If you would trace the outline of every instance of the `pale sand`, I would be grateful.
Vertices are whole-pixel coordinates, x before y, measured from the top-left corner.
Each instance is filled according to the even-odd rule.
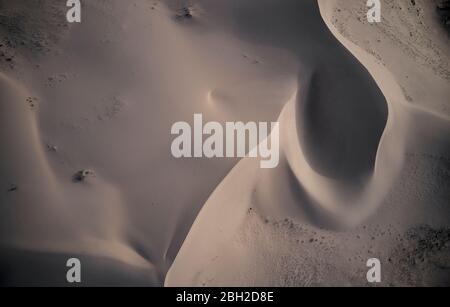
[[[82,24],[66,26],[63,7],[51,0],[41,7],[28,10],[26,1],[0,2],[3,11],[0,30],[4,44],[1,49],[11,61],[2,60],[0,80],[0,142],[2,150],[0,186],[0,241],[2,248],[0,263],[3,284],[64,284],[65,259],[69,256],[79,256],[88,269],[85,285],[248,285],[365,285],[366,259],[377,256],[385,263],[383,285],[445,284],[449,282],[447,248],[436,250],[421,246],[417,237],[444,244],[450,222],[448,176],[450,153],[448,41],[431,15],[432,5],[427,1],[416,1],[422,15],[409,8],[410,1],[382,1],[387,9],[382,25],[370,26],[365,21],[364,3],[354,0],[286,1],[190,1],[193,18],[176,18],[186,1],[86,1]],[[281,121],[281,164],[276,170],[261,170],[256,159],[205,159],[175,160],[170,153],[170,126],[178,120],[191,121],[193,113],[202,113],[206,121]],[[84,182],[73,182],[73,175],[84,168],[96,172]],[[412,37],[402,25],[413,27]]]
[[[308,84],[308,77],[301,74],[299,92],[286,105],[280,117],[282,136],[282,146],[285,156],[283,167],[273,171],[259,170],[257,164],[250,159],[242,160],[215,191],[199,215],[166,278],[166,285],[249,286],[364,285],[365,262],[372,257],[380,258],[385,263],[383,285],[424,285],[449,284],[448,248],[440,248],[448,242],[448,230],[439,230],[449,226],[448,189],[448,164],[450,126],[445,111],[448,107],[448,79],[431,69],[416,65],[404,67],[402,61],[395,63],[397,58],[407,57],[401,48],[395,49],[397,53],[379,54],[388,58],[391,65],[383,64],[375,57],[349,41],[332,24],[332,11],[336,6],[340,11],[353,7],[356,3],[324,1],[319,2],[322,16],[333,34],[367,69],[383,93],[389,109],[389,116],[385,130],[382,116],[379,123],[385,131],[380,139],[365,132],[377,132],[376,116],[367,108],[375,108],[373,89],[364,87],[359,76],[349,66],[344,68],[341,77],[329,77],[338,73],[345,60],[336,49],[326,48],[323,52],[336,62],[329,65],[331,71],[322,79],[322,65],[314,67],[310,77],[315,83]],[[295,37],[301,46],[302,12],[308,17],[312,15],[299,5],[291,4],[281,16],[297,15],[298,26],[293,21],[291,39],[284,26],[279,27],[287,37],[285,47],[292,48]],[[410,90],[408,85],[422,82],[430,82],[436,90],[420,95],[426,99],[415,102],[404,93]],[[368,29],[360,39],[372,40],[376,38],[390,47],[389,37],[372,34]],[[377,143],[376,160],[364,168],[364,163],[370,162],[370,145],[372,140]],[[355,108],[349,101],[356,91],[370,93],[366,99],[354,97]],[[396,74],[407,74],[409,81],[401,84],[397,83]],[[331,142],[346,143],[346,155],[340,155],[339,147]],[[340,106],[334,99],[340,98],[341,92],[347,105]],[[309,25],[306,35],[320,36],[310,29],[318,29]],[[418,51],[429,50],[428,46],[417,45]],[[271,5],[267,8],[259,1],[265,11],[275,11]],[[438,50],[448,56],[448,46]],[[315,107],[322,103],[327,104],[326,108]],[[306,109],[312,103],[314,113]],[[361,179],[359,171],[369,176]],[[320,52],[316,49],[314,55],[320,58]],[[422,243],[428,240],[433,243],[428,246]],[[337,80],[338,88],[334,88],[333,80]],[[312,121],[312,128],[307,126],[307,121]],[[361,27],[355,24],[356,31],[361,31]],[[326,148],[328,141],[332,143],[331,148]],[[339,116],[347,119],[339,123]],[[332,126],[332,131],[326,130],[328,125]],[[338,176],[341,166],[343,176]],[[328,121],[321,122],[321,115]],[[329,168],[333,174],[325,173]],[[314,142],[308,143],[309,136]],[[410,171],[414,167],[413,177]]]

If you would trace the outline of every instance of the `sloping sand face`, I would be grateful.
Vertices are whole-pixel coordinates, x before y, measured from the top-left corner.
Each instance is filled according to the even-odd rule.
[[[2,126],[1,143],[6,145],[2,151],[2,160],[0,167],[2,175],[1,184],[4,189],[1,194],[1,232],[2,254],[12,253],[23,261],[15,261],[3,255],[2,260],[2,270],[7,281],[10,276],[12,284],[21,285],[34,283],[20,278],[20,270],[32,275],[37,274],[41,276],[43,284],[63,284],[63,278],[50,280],[41,272],[46,269],[51,270],[51,264],[66,263],[57,253],[75,253],[82,257],[88,255],[92,257],[87,263],[95,263],[97,257],[114,260],[127,265],[140,267],[144,271],[153,268],[147,261],[125,245],[124,229],[123,202],[118,191],[104,180],[97,177],[87,184],[74,185],[69,178],[60,182],[48,162],[48,154],[45,150],[36,118],[38,103],[27,91],[2,73],[0,77]],[[42,267],[29,260],[42,253],[54,257],[55,261],[46,262]],[[19,270],[17,277],[10,264]],[[65,269],[59,268],[61,272]]]
[[[352,43],[333,27],[334,13],[349,8],[345,4],[319,1],[321,13],[330,30],[340,43],[330,38],[324,44],[331,55],[341,55],[333,65],[322,66],[320,61],[314,62],[314,56],[320,59],[323,55],[313,43],[305,44],[299,55],[314,54],[307,63],[317,65],[301,70],[297,94],[287,103],[279,119],[284,160],[276,171],[259,171],[256,163],[249,159],[242,160],[214,192],[199,215],[166,278],[166,285],[241,285],[264,286],[365,285],[365,262],[375,255],[384,261],[386,273],[382,283],[386,285],[442,285],[448,283],[448,272],[442,264],[446,262],[446,248],[432,249],[418,242],[431,235],[436,237],[437,246],[443,246],[447,240],[439,233],[447,233],[449,210],[445,200],[448,190],[442,184],[448,180],[448,138],[450,125],[447,117],[413,105],[405,94],[405,85],[398,83],[396,76],[401,67],[393,67],[394,74],[376,58]],[[282,33],[297,30],[298,37],[307,39],[309,33],[321,32],[321,27],[312,27],[315,3],[302,4],[297,7],[290,0],[285,3],[262,1],[274,11],[282,11],[288,16],[298,16],[301,7],[307,16],[286,21],[283,31],[277,31],[277,26],[267,21],[265,28],[257,19],[253,30],[263,27],[261,33],[274,35],[267,42],[275,42],[287,48],[295,46],[294,39],[283,39]],[[436,193],[416,192],[419,178],[428,178]],[[408,70],[413,83],[427,75],[435,79],[435,73],[426,70],[416,75]],[[418,155],[433,171],[428,171],[419,166]],[[434,105],[442,98],[438,93],[428,104]],[[298,20],[304,20],[308,30],[303,33]],[[354,59],[342,50],[342,45],[353,53]],[[396,57],[395,52],[379,56]],[[415,168],[414,176],[408,171]],[[429,225],[424,228],[417,225]]]
[[[299,64],[297,102],[296,112],[300,142],[309,164],[318,172],[325,176],[354,183],[363,180],[373,172],[379,142],[387,121],[387,105],[383,95],[366,69],[337,41],[323,21],[316,1],[285,1],[281,4],[270,1],[246,1],[245,4],[235,2],[234,7],[235,31],[239,37],[258,44],[271,45],[288,50],[297,56]]]
[[[211,286],[294,285],[366,285],[366,260],[375,256],[383,260],[384,284],[407,285],[443,284],[447,279],[446,243],[449,224],[448,159],[450,155],[448,113],[448,84],[444,69],[437,69],[447,50],[424,41],[404,38],[401,22],[423,25],[416,32],[423,38],[434,32],[412,17],[417,12],[407,6],[409,1],[401,0],[400,19],[386,18],[386,26],[371,26],[345,15],[365,17],[364,1],[250,0],[84,1],[82,23],[68,25],[64,20],[65,6],[55,0],[29,10],[27,0],[0,1],[0,8],[8,7],[0,18],[1,51],[0,98],[0,145],[2,149],[0,165],[0,271],[4,285],[65,285],[65,260],[77,256],[83,263],[83,285],[207,285]],[[178,121],[191,122],[194,113],[201,113],[205,121],[280,121],[280,165],[273,170],[261,170],[259,159],[175,159],[171,154],[171,125]],[[347,19],[358,30],[349,34]],[[415,1],[429,13],[426,2]]]
[[[178,18],[180,6],[166,7],[165,3],[110,1],[86,1],[82,23],[70,25],[57,23],[39,24],[39,33],[53,33],[59,38],[38,51],[28,46],[35,43],[26,41],[24,45],[6,44],[8,51],[16,54],[13,60],[4,63],[4,68],[12,80],[26,88],[31,93],[15,99],[26,106],[28,95],[36,107],[29,110],[35,127],[24,134],[36,131],[37,137],[27,136],[42,159],[39,163],[47,172],[27,170],[46,185],[53,181],[54,186],[25,189],[22,177],[15,179],[13,170],[5,175],[5,191],[13,184],[19,188],[8,195],[1,210],[10,211],[5,218],[2,244],[7,248],[20,248],[21,258],[28,259],[27,252],[55,253],[56,264],[50,261],[47,265],[59,265],[59,259],[70,253],[85,255],[92,264],[109,257],[111,265],[120,264],[118,271],[129,265],[131,270],[142,269],[148,285],[163,285],[164,278],[196,215],[210,194],[236,163],[236,159],[208,159],[176,160],[171,154],[171,125],[178,121],[191,121],[194,113],[202,113],[205,121],[274,121],[295,87],[295,62],[288,53],[272,48],[258,47],[241,42],[204,15],[200,6],[192,19]],[[32,219],[37,213],[29,208],[34,198],[37,210],[52,219],[41,223],[42,229],[55,234],[57,238],[37,232],[32,224],[15,225],[14,221],[26,214]],[[32,33],[40,19],[33,19],[33,23],[20,24],[21,33]],[[72,180],[81,170],[91,170],[95,176],[88,176],[82,183]],[[20,152],[12,138],[4,138],[5,146],[15,152]],[[24,6],[17,5],[11,14],[20,16],[29,15]],[[273,60],[262,63],[260,57],[269,53]],[[53,227],[53,222],[62,224],[67,234]],[[44,5],[42,16],[53,16]],[[6,259],[1,267],[8,268],[12,263]],[[46,195],[42,201],[34,193]],[[8,37],[15,36],[6,29]],[[20,231],[21,241],[15,238]]]

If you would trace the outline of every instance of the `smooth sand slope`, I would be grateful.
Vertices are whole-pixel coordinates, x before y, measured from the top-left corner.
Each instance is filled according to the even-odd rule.
[[[2,50],[8,58],[2,58],[2,69],[9,79],[2,94],[14,83],[29,91],[13,100],[25,110],[18,116],[4,112],[1,117],[6,117],[2,148],[9,148],[2,161],[10,171],[2,173],[2,199],[1,206],[3,255],[20,252],[25,260],[33,257],[26,253],[56,253],[57,262],[46,262],[47,270],[65,271],[64,256],[71,253],[88,257],[109,258],[122,264],[117,270],[126,272],[123,266],[130,265],[129,271],[143,270],[145,278],[137,281],[149,285],[162,285],[166,274],[197,213],[214,189],[236,163],[236,159],[211,159],[175,160],[170,153],[172,123],[180,120],[191,122],[195,113],[202,113],[205,121],[274,121],[295,87],[295,80],[289,77],[295,70],[287,52],[241,42],[198,7],[193,12],[194,18],[178,18],[183,5],[175,3],[152,1],[119,1],[85,1],[82,24],[68,25],[65,21],[65,8],[60,1],[47,1],[42,5],[29,10],[27,1],[2,2]],[[22,278],[14,278],[14,271],[33,271],[33,266],[14,261],[12,269],[9,257],[3,257],[2,268],[8,271],[4,284],[23,282]],[[73,181],[74,177],[80,170],[91,170],[95,173],[82,182]],[[54,281],[54,275],[43,275],[41,282],[65,284],[64,276]],[[111,283],[100,266],[95,283]],[[20,118],[26,117],[26,123],[34,126],[24,132]],[[27,148],[21,149],[19,134],[22,130]],[[27,167],[27,155],[33,156],[36,166]],[[261,63],[262,55],[268,55],[277,60]],[[7,96],[1,104],[13,104]],[[28,107],[28,96],[35,106]],[[15,173],[23,168],[23,177]],[[18,190],[9,191],[13,184]]]
[[[434,93],[427,93],[431,100],[412,104],[394,75],[402,68],[396,65],[392,73],[387,66],[342,36],[332,25],[332,12],[354,7],[319,0],[321,14],[333,34],[356,58],[344,53],[338,41],[329,36],[323,41],[317,41],[317,45],[328,47],[314,49],[314,43],[295,49],[296,41],[300,44],[310,35],[318,40],[324,25],[316,18],[314,26],[309,18],[318,16],[319,8],[313,1],[301,4],[287,1],[282,4],[268,1],[263,11],[283,11],[280,15],[293,17],[282,23],[270,23],[270,30],[262,32],[274,34],[271,41],[298,52],[300,62],[314,63],[303,49],[309,47],[319,63],[331,61],[328,71],[320,64],[300,72],[298,92],[286,105],[280,117],[284,161],[279,169],[272,171],[260,170],[254,160],[244,159],[218,187],[201,211],[166,278],[166,285],[249,285],[256,286],[361,285],[365,285],[365,262],[372,257],[380,258],[385,265],[383,285],[417,285],[448,284],[449,278],[447,250],[448,220],[448,166],[450,125],[447,115],[435,112],[431,106],[441,105],[448,95],[448,81],[433,70],[416,68],[403,70],[414,83],[429,75],[445,86]],[[389,37],[375,38],[382,44],[389,44]],[[261,25],[266,15],[254,13],[251,23],[261,15]],[[402,56],[400,47],[396,52],[385,57]],[[389,108],[389,116],[385,122],[386,111],[383,107]],[[378,91],[378,86],[385,98],[386,104]],[[362,69],[357,59],[368,69]],[[376,133],[384,130],[382,138]]]
[[[384,20],[379,26],[365,23],[365,0],[249,0],[83,1],[82,24],[66,24],[64,1],[0,0],[0,148],[0,282],[4,285],[65,285],[66,259],[79,256],[83,265],[83,285],[231,285],[366,285],[366,259],[377,256],[383,263],[383,284],[406,285],[449,284],[449,134],[449,46],[432,14],[435,5],[429,1],[383,0]],[[194,113],[202,113],[205,121],[280,121],[281,163],[275,170],[261,170],[257,159],[174,159],[170,153],[172,123],[179,121],[192,122]],[[86,179],[77,181],[80,170],[90,170]]]
[[[44,276],[41,281],[43,285],[48,282],[46,274],[32,274],[32,279],[18,278],[22,272],[33,273],[35,269],[42,273],[51,267],[41,266],[34,258],[46,252],[56,254],[47,256],[57,258],[56,253],[74,253],[81,256],[89,255],[121,261],[126,264],[139,267],[143,270],[151,269],[152,265],[126,245],[124,236],[123,201],[115,188],[100,177],[93,179],[88,186],[74,185],[70,180],[59,182],[50,167],[35,117],[36,104],[27,91],[2,74],[0,77],[2,126],[1,140],[2,144],[8,144],[2,152],[1,174],[2,172],[1,185],[6,188],[2,193],[0,199],[3,205],[1,219],[1,242],[6,248],[2,248],[3,280],[19,284],[32,284],[32,280],[39,284],[39,276]],[[64,272],[65,258],[58,260],[61,267],[55,267],[59,272]],[[30,249],[37,252],[27,255],[21,251]],[[53,282],[64,282],[64,274]],[[14,248],[12,253],[8,248]]]

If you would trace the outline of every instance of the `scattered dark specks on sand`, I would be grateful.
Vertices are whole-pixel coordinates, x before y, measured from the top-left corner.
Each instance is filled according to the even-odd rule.
[[[412,228],[404,235],[405,239],[398,247],[391,252],[388,259],[390,263],[395,264],[395,273],[397,277],[397,284],[403,286],[425,286],[430,284],[438,286],[444,286],[448,287],[450,284],[450,228],[440,228],[436,229],[426,225]]]
[[[56,86],[68,80],[70,76],[66,73],[59,73],[48,77],[47,80],[47,86],[52,87]]]
[[[47,144],[46,146],[48,151],[52,152],[56,152],[58,151],[58,147],[55,145]]]
[[[81,182],[85,181],[88,177],[93,176],[96,174],[91,170],[85,169],[79,171],[73,175],[73,181],[76,182]]]
[[[12,184],[8,187],[7,191],[10,192],[14,192],[18,190],[18,186],[16,184]]]
[[[191,7],[183,7],[180,11],[180,12],[176,14],[176,18],[179,19],[189,19],[193,18],[192,9]]]
[[[26,100],[27,103],[31,109],[33,109],[37,106],[38,100],[36,97],[28,97]]]

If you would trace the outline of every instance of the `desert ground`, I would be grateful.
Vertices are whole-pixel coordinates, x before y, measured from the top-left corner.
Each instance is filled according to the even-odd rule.
[[[450,35],[445,0],[381,0],[382,22],[368,23],[366,0],[82,0],[82,23],[67,23],[65,0],[0,0],[0,284],[7,286],[69,286],[66,280],[66,259],[76,257],[82,261],[82,286],[374,286],[366,280],[366,260],[377,257],[383,264],[381,286],[450,286]],[[176,159],[171,153],[171,126],[178,121],[192,122],[193,114],[200,113],[206,121],[229,122],[279,122],[280,162],[277,168],[261,170],[258,158],[206,158]]]

